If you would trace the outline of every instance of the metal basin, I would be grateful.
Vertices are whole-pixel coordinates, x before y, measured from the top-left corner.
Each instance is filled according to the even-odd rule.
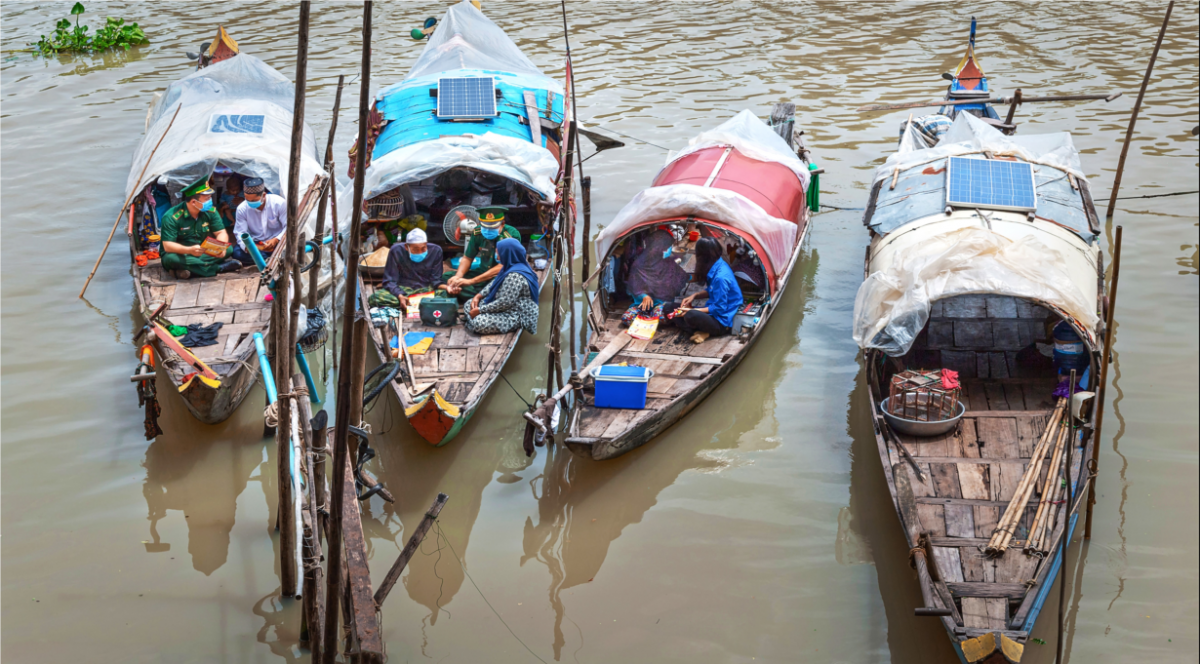
[[[962,401],[958,401],[958,413],[953,417],[948,419],[935,421],[918,421],[899,417],[890,413],[888,407],[890,397],[884,399],[880,405],[882,414],[890,427],[897,432],[919,437],[928,437],[942,435],[954,430],[965,413],[966,407]],[[924,405],[919,400],[916,407],[920,408]],[[917,394],[910,397],[919,398]]]

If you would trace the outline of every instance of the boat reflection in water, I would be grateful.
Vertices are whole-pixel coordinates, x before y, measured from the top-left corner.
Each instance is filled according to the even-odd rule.
[[[660,492],[674,484],[687,471],[717,472],[731,464],[730,454],[769,450],[778,447],[775,394],[783,375],[787,356],[795,350],[806,304],[811,296],[818,265],[817,251],[803,250],[793,275],[795,285],[787,292],[776,314],[778,321],[763,332],[763,338],[735,373],[710,395],[703,406],[663,434],[657,444],[644,446],[620,457],[599,462],[579,457],[562,447],[547,447],[544,472],[528,481],[538,504],[537,523],[529,516],[524,524],[522,565],[533,559],[546,566],[551,578],[547,598],[555,614],[553,649],[557,661],[566,642],[562,626],[567,611],[560,595],[564,590],[590,582],[598,576],[612,544],[631,524],[640,523],[648,511],[657,504]],[[720,407],[724,399],[737,399],[737,408],[727,409]]]

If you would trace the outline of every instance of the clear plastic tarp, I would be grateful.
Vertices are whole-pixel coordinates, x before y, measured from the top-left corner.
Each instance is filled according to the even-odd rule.
[[[1014,241],[985,228],[968,227],[938,235],[904,250],[887,270],[872,273],[858,290],[854,311],[853,338],[861,348],[876,348],[894,356],[905,355],[927,323],[932,304],[937,300],[963,294],[995,294],[1015,296],[1052,305],[1073,317],[1087,330],[1094,329],[1098,319],[1093,307],[1063,267],[1066,261],[1060,253],[1033,236]]]
[[[798,176],[806,192],[809,184],[809,168],[788,145],[786,141],[748,109],[744,109],[733,117],[714,129],[700,133],[689,141],[688,146],[678,154],[671,157],[668,163],[689,154],[709,147],[730,145],[747,157],[761,161],[776,162],[788,167]]]
[[[1084,178],[1078,151],[1073,144],[1070,133],[1063,132],[1007,136],[970,113],[960,113],[935,147],[927,149],[915,126],[908,127],[896,153],[890,155],[884,164],[876,170],[874,182],[892,178],[896,170],[904,171],[952,156],[959,156],[989,152],[999,156],[1012,156],[1034,164],[1041,164],[1070,173],[1079,178]]]
[[[405,79],[413,79],[439,73],[462,69],[496,70],[545,77],[540,71],[507,35],[504,31],[467,0],[463,1],[449,8],[439,23],[421,55]],[[550,85],[557,87],[549,78]]]
[[[635,196],[597,236],[595,240],[599,257],[605,257],[615,242],[630,230],[641,224],[657,220],[691,216],[716,221],[745,232],[757,240],[767,254],[765,258],[771,268],[769,272],[773,281],[790,259],[798,230],[797,224],[768,215],[761,207],[740,194],[729,190],[688,184],[674,184],[645,189]]]
[[[241,174],[261,177],[272,192],[286,196],[286,176],[290,153],[294,85],[278,72],[251,55],[241,54],[195,72],[172,84],[149,110],[147,134],[135,153],[126,189],[126,196],[155,180],[163,181],[175,202],[180,189],[213,172],[218,162]],[[300,183],[306,188],[322,170],[312,130],[306,124],[303,137]],[[163,134],[180,104],[182,108],[164,139]],[[146,171],[140,182],[136,181],[144,166]]]

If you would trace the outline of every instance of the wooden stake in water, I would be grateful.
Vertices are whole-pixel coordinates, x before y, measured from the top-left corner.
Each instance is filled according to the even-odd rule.
[[[1096,414],[1091,459],[1092,469],[1098,468],[1098,453],[1104,413],[1108,370],[1115,333],[1115,309],[1119,276],[1123,230],[1123,226],[1116,226],[1113,250],[1113,259],[1112,276],[1106,309],[1105,337],[1095,407],[1099,409]],[[1085,524],[1085,539],[1091,539],[1093,507],[1096,501],[1095,492],[1096,481],[1093,481],[1089,488],[1089,496]]]
[[[1158,37],[1145,73],[1139,93],[1133,109],[1122,148],[1106,214],[1106,218],[1111,218],[1114,213],[1119,189],[1121,184],[1123,172],[1134,129],[1148,85],[1169,21],[1175,0],[1171,0],[1168,5]]]
[[[1070,406],[1076,388],[1076,373],[1073,368],[1070,373],[1070,380],[1067,415],[1068,440],[1066,445],[1064,469],[1065,499],[1063,513],[1063,536],[1060,542],[1061,564],[1059,572],[1060,582],[1056,664],[1060,664],[1063,656],[1063,636],[1065,624],[1065,591],[1067,572],[1067,550],[1070,539],[1070,526],[1072,498],[1071,472],[1072,452],[1076,439],[1073,416]]]

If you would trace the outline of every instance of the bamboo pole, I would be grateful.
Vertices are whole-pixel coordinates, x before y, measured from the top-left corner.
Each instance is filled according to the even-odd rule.
[[[1108,370],[1115,333],[1115,309],[1119,276],[1123,229],[1119,224],[1116,228],[1113,255],[1112,279],[1109,292],[1106,315],[1105,335],[1096,402],[1097,413],[1093,440],[1091,462],[1093,469],[1098,467],[1098,453],[1105,403]],[[1093,507],[1096,501],[1095,489],[1096,481],[1090,483],[1085,525],[1085,539],[1091,539]]]
[[[1072,450],[1075,440],[1073,415],[1068,407],[1067,418],[1068,440],[1064,454],[1063,481],[1066,498],[1063,513],[1063,529],[1064,535],[1060,541],[1061,563],[1060,569],[1058,618],[1056,664],[1060,664],[1063,660],[1064,646],[1063,634],[1065,626],[1066,605],[1065,600],[1067,569],[1067,551],[1070,539],[1069,527],[1071,514],[1065,507],[1070,504],[1071,492],[1071,474]],[[1076,372],[1073,368],[1070,372],[1070,381],[1068,405],[1073,398],[1076,386]]]
[[[282,252],[284,264],[277,282],[273,304],[279,311],[275,350],[275,368],[276,390],[281,396],[277,402],[276,444],[278,465],[280,542],[281,565],[280,570],[282,595],[294,597],[299,587],[298,570],[292,552],[295,548],[298,536],[298,524],[287,516],[297,496],[293,496],[290,457],[292,452],[291,431],[291,400],[282,396],[290,391],[295,342],[295,329],[298,310],[289,312],[289,306],[293,299],[299,299],[299,283],[292,284],[296,245],[298,240],[299,172],[303,138],[309,16],[311,3],[307,0],[300,3],[296,75],[291,140],[290,160],[287,183],[288,189],[286,238]]]
[[[1051,439],[1055,437],[1066,402],[1060,398],[1034,451],[1033,457],[1016,490],[1014,495],[996,527],[986,549],[989,554],[1002,554],[1012,538],[1016,526],[1019,522],[1035,486]]]
[[[375,605],[381,607],[395,584],[399,579],[405,567],[413,556],[448,500],[448,496],[440,492],[437,497],[408,541],[395,562],[380,585],[374,596]]]
[[[583,220],[582,243],[582,275],[590,275],[590,254],[589,247],[591,240],[591,176],[581,176]],[[581,288],[586,303],[587,298],[586,287],[581,283]]]
[[[304,576],[303,612],[305,627],[303,634],[307,639],[312,661],[319,661],[324,636],[324,592],[319,509],[321,485],[317,481],[317,466],[323,466],[323,461],[318,462],[316,448],[319,442],[323,447],[325,440],[325,415],[323,410],[317,418],[312,415],[310,400],[301,398],[297,402],[300,414],[303,448],[301,458],[305,475],[308,480],[305,510],[306,522],[304,532]],[[293,391],[305,386],[304,378],[296,374],[293,378]]]
[[[333,175],[336,168],[336,160],[331,160],[330,165],[331,183],[327,190],[332,215],[331,226],[332,239],[331,244],[331,341],[334,352],[332,353],[333,367],[336,372],[338,368],[338,322],[337,287],[338,283],[337,272],[337,260],[339,255],[338,215],[337,203],[336,180]]]
[[[1111,219],[1114,213],[1119,189],[1121,184],[1124,168],[1134,129],[1149,82],[1169,21],[1175,0],[1170,0],[1149,62],[1130,119],[1120,155],[1108,206],[1105,217]]]
[[[323,246],[320,242],[324,235],[327,204],[327,197],[323,195],[319,204],[316,222],[315,237],[318,241],[316,248],[315,264],[310,271],[308,301],[308,308],[312,309],[317,307],[319,303],[317,292],[321,261],[324,251]],[[339,75],[327,144],[323,166],[329,175],[329,181],[328,188],[334,188],[336,180],[332,171],[333,155],[333,144],[336,132],[339,111],[344,83],[344,75]],[[334,277],[331,265],[331,282]],[[332,264],[336,264],[336,258],[332,258]]]
[[[338,622],[335,618],[341,610],[340,605],[349,584],[343,583],[345,575],[342,518],[344,508],[345,478],[342,470],[349,461],[348,439],[352,405],[351,388],[356,382],[361,388],[364,366],[360,363],[354,363],[355,347],[366,333],[365,321],[353,322],[353,327],[362,334],[346,334],[341,347],[342,369],[338,373],[337,396],[334,439],[334,464],[329,525],[329,564],[327,576],[326,613],[323,664],[335,664],[338,639]],[[348,236],[349,241],[345,266],[347,294],[344,298],[343,321],[354,321],[358,298],[350,296],[350,289],[357,289],[359,259],[361,244],[357,241],[361,230],[367,134],[369,121],[372,19],[372,2],[368,0],[364,4],[362,30],[362,51],[358,124],[358,136],[351,222]],[[361,411],[361,395],[357,401]]]
[[[971,99],[951,101],[945,99],[892,104],[868,105],[857,108],[856,112],[865,112],[885,110],[897,110],[915,108],[941,106],[952,106],[972,104],[1011,104],[1014,100],[1013,96],[995,97],[983,99]],[[1121,92],[1106,94],[1056,95],[1047,96],[1024,97],[1020,103],[1060,102],[1065,101],[1090,101],[1103,100],[1107,102],[1120,97]]]
[[[121,221],[125,216],[125,211],[142,188],[136,185],[134,190],[127,198],[120,210],[101,253],[83,285],[78,297],[82,299],[86,290],[98,268],[110,244]],[[170,121],[149,156],[136,182],[140,185],[142,179],[158,148],[170,130],[177,116],[182,108],[182,103],[176,109]]]
[[[1058,464],[1058,456],[1061,450],[1061,444],[1067,428],[1060,426],[1055,439],[1050,465],[1040,493],[1041,497],[1030,528],[1030,536],[1027,546],[1035,541],[1040,535],[1045,522],[1045,517],[1051,501],[1054,499],[1055,487],[1054,483],[1056,479],[1054,474]]]

